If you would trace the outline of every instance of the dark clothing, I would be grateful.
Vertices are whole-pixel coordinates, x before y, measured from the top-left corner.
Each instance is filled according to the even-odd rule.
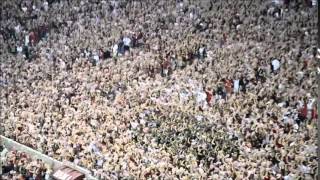
[[[112,53],[108,50],[106,50],[103,54],[103,59],[107,59],[112,57],[111,54]]]
[[[240,91],[243,91],[241,92],[246,93],[246,87],[248,83],[248,81],[246,79],[242,78],[241,78],[239,82]]]
[[[5,166],[2,167],[2,173],[4,174],[8,173],[13,170],[14,170],[14,165],[12,164]]]
[[[24,46],[23,50],[24,56],[25,54],[25,59],[29,60],[30,58],[30,51],[28,46]]]
[[[123,41],[120,41],[118,44],[118,53],[120,54],[124,54],[125,50],[124,49],[124,45]]]
[[[124,46],[124,54],[126,51],[130,51],[130,47],[125,45]]]

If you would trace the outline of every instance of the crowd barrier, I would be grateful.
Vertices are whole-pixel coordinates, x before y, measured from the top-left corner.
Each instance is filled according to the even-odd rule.
[[[97,180],[91,175],[90,171],[84,168],[78,166],[70,162],[66,161],[62,162],[54,159],[35,150],[31,148],[17,142],[4,136],[0,135],[0,144],[4,146],[6,149],[11,150],[17,150],[23,152],[24,152],[30,156],[31,157],[36,159],[40,159],[44,162],[49,165],[55,170],[63,166],[67,166],[76,170],[84,174],[85,174],[87,180]]]

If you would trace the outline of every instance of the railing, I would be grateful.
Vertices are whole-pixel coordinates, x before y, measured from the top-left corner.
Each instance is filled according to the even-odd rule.
[[[41,159],[42,161],[50,166],[55,170],[64,165],[72,168],[84,174],[85,174],[87,180],[97,180],[91,175],[90,171],[84,168],[78,166],[72,163],[67,161],[61,162],[52,158],[37,151],[31,148],[17,142],[4,136],[0,135],[0,144],[2,144],[6,149],[11,150],[17,150],[23,152],[27,154],[31,157],[33,157],[36,159]]]

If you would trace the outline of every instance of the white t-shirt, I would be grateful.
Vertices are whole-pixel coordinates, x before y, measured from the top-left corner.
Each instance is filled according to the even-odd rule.
[[[200,49],[199,47],[199,52],[201,56],[202,56],[205,50],[204,46],[203,48],[202,46]]]
[[[309,110],[312,110],[313,109],[313,105],[315,101],[315,99],[309,99],[307,106],[308,111]]]
[[[301,165],[300,164],[299,169],[302,173],[306,174],[310,173],[311,168],[303,165]]]
[[[124,38],[123,39],[124,45],[126,46],[130,46],[131,40],[130,38],[126,37]]]
[[[28,46],[29,42],[29,35],[26,35],[25,38],[25,45]]]
[[[23,12],[26,12],[27,11],[27,7],[22,7]]]
[[[14,28],[16,33],[19,33],[20,31],[20,25],[16,25],[18,26],[14,26],[16,27]]]
[[[278,5],[281,3],[281,0],[273,0],[273,4],[274,3]]]
[[[238,92],[239,90],[239,80],[234,80],[233,85],[234,83],[234,92]]]
[[[43,4],[44,10],[47,11],[48,11],[48,2],[46,0]]]
[[[85,50],[85,57],[89,57],[90,56],[90,52],[89,52]]]
[[[113,54],[115,57],[118,51],[118,45],[116,43],[113,47]]]
[[[206,100],[206,94],[203,92],[198,91],[197,94],[197,103],[199,104],[204,101]]]
[[[95,61],[99,61],[99,56],[98,55],[94,55],[93,58]]]
[[[191,20],[193,20],[195,17],[194,13],[192,11],[189,15]]]
[[[19,46],[17,48],[17,52],[20,53],[21,53],[23,49],[21,48],[23,47]]]
[[[279,69],[280,67],[280,61],[278,59],[274,59],[272,62],[273,70],[275,71]]]

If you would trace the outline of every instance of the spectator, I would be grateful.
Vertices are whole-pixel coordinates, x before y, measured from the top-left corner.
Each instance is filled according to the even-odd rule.
[[[1,74],[0,97],[1,101],[0,128],[4,135],[59,160],[67,160],[89,169],[93,175],[102,179],[128,178],[139,179],[291,179],[316,179],[317,166],[315,146],[316,142],[316,128],[310,119],[316,117],[314,101],[317,87],[315,71],[318,66],[314,50],[316,46],[316,14],[313,8],[297,1],[274,2],[268,1],[166,1],[162,0],[150,1],[43,1],[5,1],[1,3],[0,28],[0,58]],[[21,161],[13,158],[5,164],[6,177],[13,179],[23,172],[26,176],[43,178],[46,173],[25,160],[22,170],[16,171],[14,164]],[[113,57],[112,61],[104,60]]]

